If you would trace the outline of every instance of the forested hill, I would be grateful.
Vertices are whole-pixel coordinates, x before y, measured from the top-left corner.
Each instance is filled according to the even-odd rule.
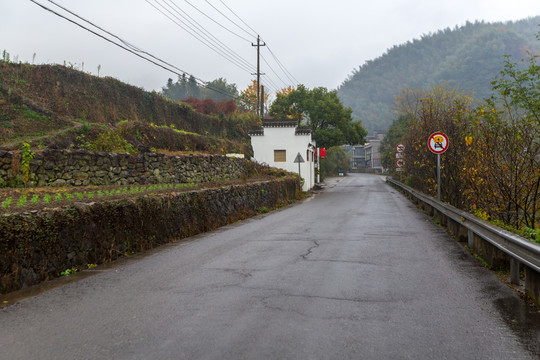
[[[540,30],[540,15],[520,21],[501,23],[468,22],[463,26],[452,29],[448,28],[393,47],[380,57],[369,61],[355,70],[338,88],[338,94],[345,106],[353,108],[353,118],[362,120],[363,126],[370,131],[387,129],[394,117],[392,112],[394,97],[404,88],[425,89],[435,85],[446,84],[472,93],[477,100],[488,97],[491,91],[490,83],[503,67],[505,59],[503,55],[510,55],[515,62],[528,57],[527,52],[540,55],[540,40],[535,39]]]

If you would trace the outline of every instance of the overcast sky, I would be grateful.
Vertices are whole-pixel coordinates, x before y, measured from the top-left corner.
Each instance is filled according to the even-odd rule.
[[[441,29],[463,25],[467,21],[483,20],[489,22],[515,20],[540,15],[540,0],[274,0],[268,1],[233,0],[53,0],[58,4],[153,55],[206,82],[221,77],[243,90],[254,77],[256,62],[256,33],[269,45],[261,48],[261,62],[262,82],[274,90],[298,82],[310,88],[320,86],[335,89],[357,68],[367,61],[381,56],[387,49]],[[26,0],[0,0],[0,51],[6,50],[20,61],[38,64],[53,63],[72,65],[97,76],[99,66],[101,76],[111,76],[148,90],[160,90],[170,77],[176,80],[176,75],[137,57]],[[221,56],[181,28],[180,14],[197,22],[212,36],[228,47],[224,51],[244,65],[236,65]],[[47,0],[34,0],[73,19],[70,15]],[[285,73],[274,59],[274,54],[289,74]],[[156,9],[161,10],[179,24],[174,23]]]

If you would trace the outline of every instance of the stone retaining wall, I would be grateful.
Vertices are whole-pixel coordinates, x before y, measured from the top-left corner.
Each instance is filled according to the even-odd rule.
[[[59,276],[59,273],[71,268],[86,269],[88,264],[99,264],[115,260],[120,257],[146,250],[165,243],[198,234],[248,217],[295,199],[299,184],[295,177],[287,177],[277,180],[196,191],[163,196],[145,196],[134,199],[87,204],[77,203],[65,209],[51,209],[37,212],[7,215],[0,217],[0,294],[26,287]]]
[[[36,154],[34,159],[30,160],[30,185],[39,186],[75,186],[98,185],[118,185],[160,183],[183,183],[216,181],[241,178],[246,172],[245,160],[218,155],[194,156],[169,156],[157,153],[127,154],[92,152],[81,150],[46,150]],[[0,150],[0,183],[12,186],[22,181],[21,170],[21,154]]]

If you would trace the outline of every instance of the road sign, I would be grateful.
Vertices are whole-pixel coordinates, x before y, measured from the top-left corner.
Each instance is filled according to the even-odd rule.
[[[397,159],[404,158],[405,158],[405,154],[403,153],[396,153],[396,157]]]
[[[405,145],[401,143],[396,146],[396,152],[399,153],[404,153],[405,151]]]
[[[429,138],[428,139],[428,147],[430,151],[436,154],[441,154],[445,152],[448,148],[449,144],[449,141],[447,135],[441,132],[436,132],[432,134],[431,134]]]
[[[401,158],[396,160],[396,166],[397,168],[401,168],[405,167],[405,160]]]
[[[305,162],[300,153],[299,151],[294,161],[294,163],[298,163],[298,167],[299,185],[301,189],[302,187],[302,180],[300,172],[301,172],[301,163],[303,163]]]
[[[440,202],[441,198],[441,181],[440,170],[441,154],[447,150],[449,146],[449,141],[447,135],[441,132],[432,133],[428,139],[428,147],[430,151],[437,155],[437,198]]]
[[[299,151],[297,155],[297,156],[294,161],[294,163],[303,163],[305,162],[300,153]]]

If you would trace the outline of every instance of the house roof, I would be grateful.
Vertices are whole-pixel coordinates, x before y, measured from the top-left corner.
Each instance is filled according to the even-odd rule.
[[[265,118],[262,122],[262,127],[297,127],[299,121],[295,120],[286,119],[284,120],[276,119],[272,119]]]
[[[310,135],[312,132],[311,128],[307,127],[297,127],[295,130],[295,135]]]
[[[265,116],[262,120],[262,126],[257,128],[251,129],[247,132],[251,136],[264,136],[264,128],[295,128],[295,135],[309,135],[313,132],[309,126],[298,127],[298,121],[293,119],[275,119],[269,116]]]

